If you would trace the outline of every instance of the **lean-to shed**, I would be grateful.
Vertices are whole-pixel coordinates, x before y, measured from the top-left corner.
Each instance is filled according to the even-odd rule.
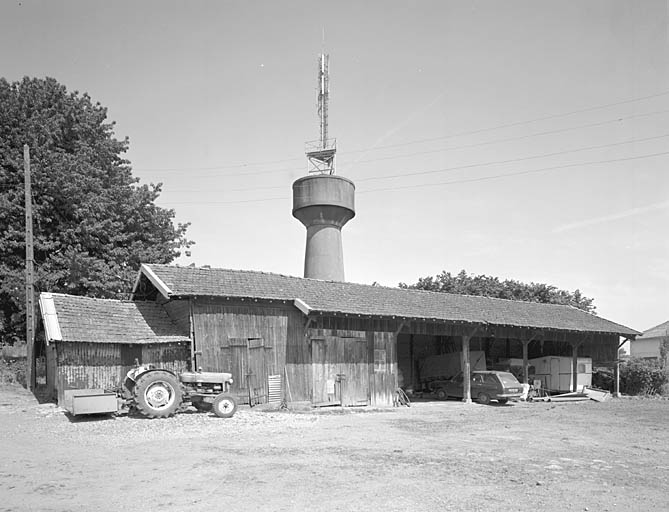
[[[231,371],[235,380],[235,390],[241,397],[266,394],[269,375],[281,375],[288,401],[309,401],[314,404],[371,405],[390,405],[396,386],[419,388],[425,385],[420,363],[426,357],[453,352],[463,352],[463,371],[468,375],[470,350],[484,352],[491,366],[512,358],[522,358],[527,381],[527,358],[548,355],[569,355],[575,362],[578,357],[591,357],[594,362],[613,362],[616,358],[620,337],[633,338],[638,331],[568,306],[545,304],[309,279],[260,272],[161,265],[142,265],[133,293],[134,299],[153,300],[162,305],[179,325],[189,325],[197,367],[213,371]]]
[[[114,388],[121,383],[127,371],[134,366],[135,360],[175,371],[185,371],[191,357],[191,347],[187,324],[181,326],[168,315],[164,307],[154,301],[146,302],[101,299],[53,293],[41,293],[39,301],[45,333],[46,376],[48,392],[51,396],[57,395],[60,401],[64,389],[97,389]]]

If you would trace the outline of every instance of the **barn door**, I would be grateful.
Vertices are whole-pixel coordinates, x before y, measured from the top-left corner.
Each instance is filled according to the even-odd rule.
[[[228,338],[228,344],[230,352],[231,373],[233,377],[233,384],[231,388],[231,393],[238,397],[242,403],[247,403],[254,405],[267,402],[268,394],[268,370],[267,359],[272,357],[268,352],[273,348],[265,345],[263,338]]]
[[[313,393],[313,405],[340,405],[344,406],[367,405],[369,401],[369,372],[367,358],[367,340],[363,338],[349,338],[330,336],[312,339]]]
[[[232,375],[233,383],[230,390],[232,394],[240,398],[248,396],[248,382],[247,375],[249,372],[249,361],[248,338],[229,338],[228,343],[230,354],[230,361],[231,365],[229,370]]]
[[[249,404],[253,406],[262,403],[268,402],[268,375],[265,354],[265,348],[262,338],[248,338],[248,367],[246,376]]]

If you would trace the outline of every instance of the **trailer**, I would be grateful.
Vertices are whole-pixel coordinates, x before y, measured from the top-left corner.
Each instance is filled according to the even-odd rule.
[[[576,386],[574,386],[573,377],[573,358],[562,356],[547,356],[528,360],[530,381],[539,380],[543,389],[555,392],[572,392],[581,391],[586,387],[592,386],[592,359],[588,357],[581,357],[577,358],[577,377]]]

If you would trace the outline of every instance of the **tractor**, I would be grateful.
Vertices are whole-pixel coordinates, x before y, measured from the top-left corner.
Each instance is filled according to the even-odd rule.
[[[234,398],[228,394],[229,388],[233,381],[231,373],[204,372],[200,371],[176,374],[168,370],[156,368],[152,365],[140,365],[136,360],[136,365],[127,374],[121,388],[116,392],[125,408],[133,408],[148,418],[165,418],[173,415],[183,405],[191,405],[200,411],[213,411],[219,418],[231,418],[238,408]]]

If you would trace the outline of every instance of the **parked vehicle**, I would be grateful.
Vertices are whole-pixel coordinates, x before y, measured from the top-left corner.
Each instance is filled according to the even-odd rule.
[[[488,404],[491,400],[495,400],[501,404],[505,404],[510,400],[517,400],[522,396],[523,392],[522,384],[518,381],[514,375],[509,372],[499,371],[473,371],[471,374],[471,397],[482,404]],[[448,380],[436,381],[431,382],[431,388],[437,398],[444,400],[450,397],[462,398],[464,395],[464,389],[463,374],[460,373]]]
[[[149,418],[164,418],[174,415],[182,406],[191,405],[199,411],[212,411],[221,418],[231,418],[237,410],[237,402],[228,392],[233,381],[231,373],[215,372],[183,372],[178,375],[168,370],[156,368],[152,365],[141,365],[137,364],[127,374],[122,386],[114,391],[88,389],[68,390],[64,392],[65,408],[73,415],[127,412],[130,408]]]

